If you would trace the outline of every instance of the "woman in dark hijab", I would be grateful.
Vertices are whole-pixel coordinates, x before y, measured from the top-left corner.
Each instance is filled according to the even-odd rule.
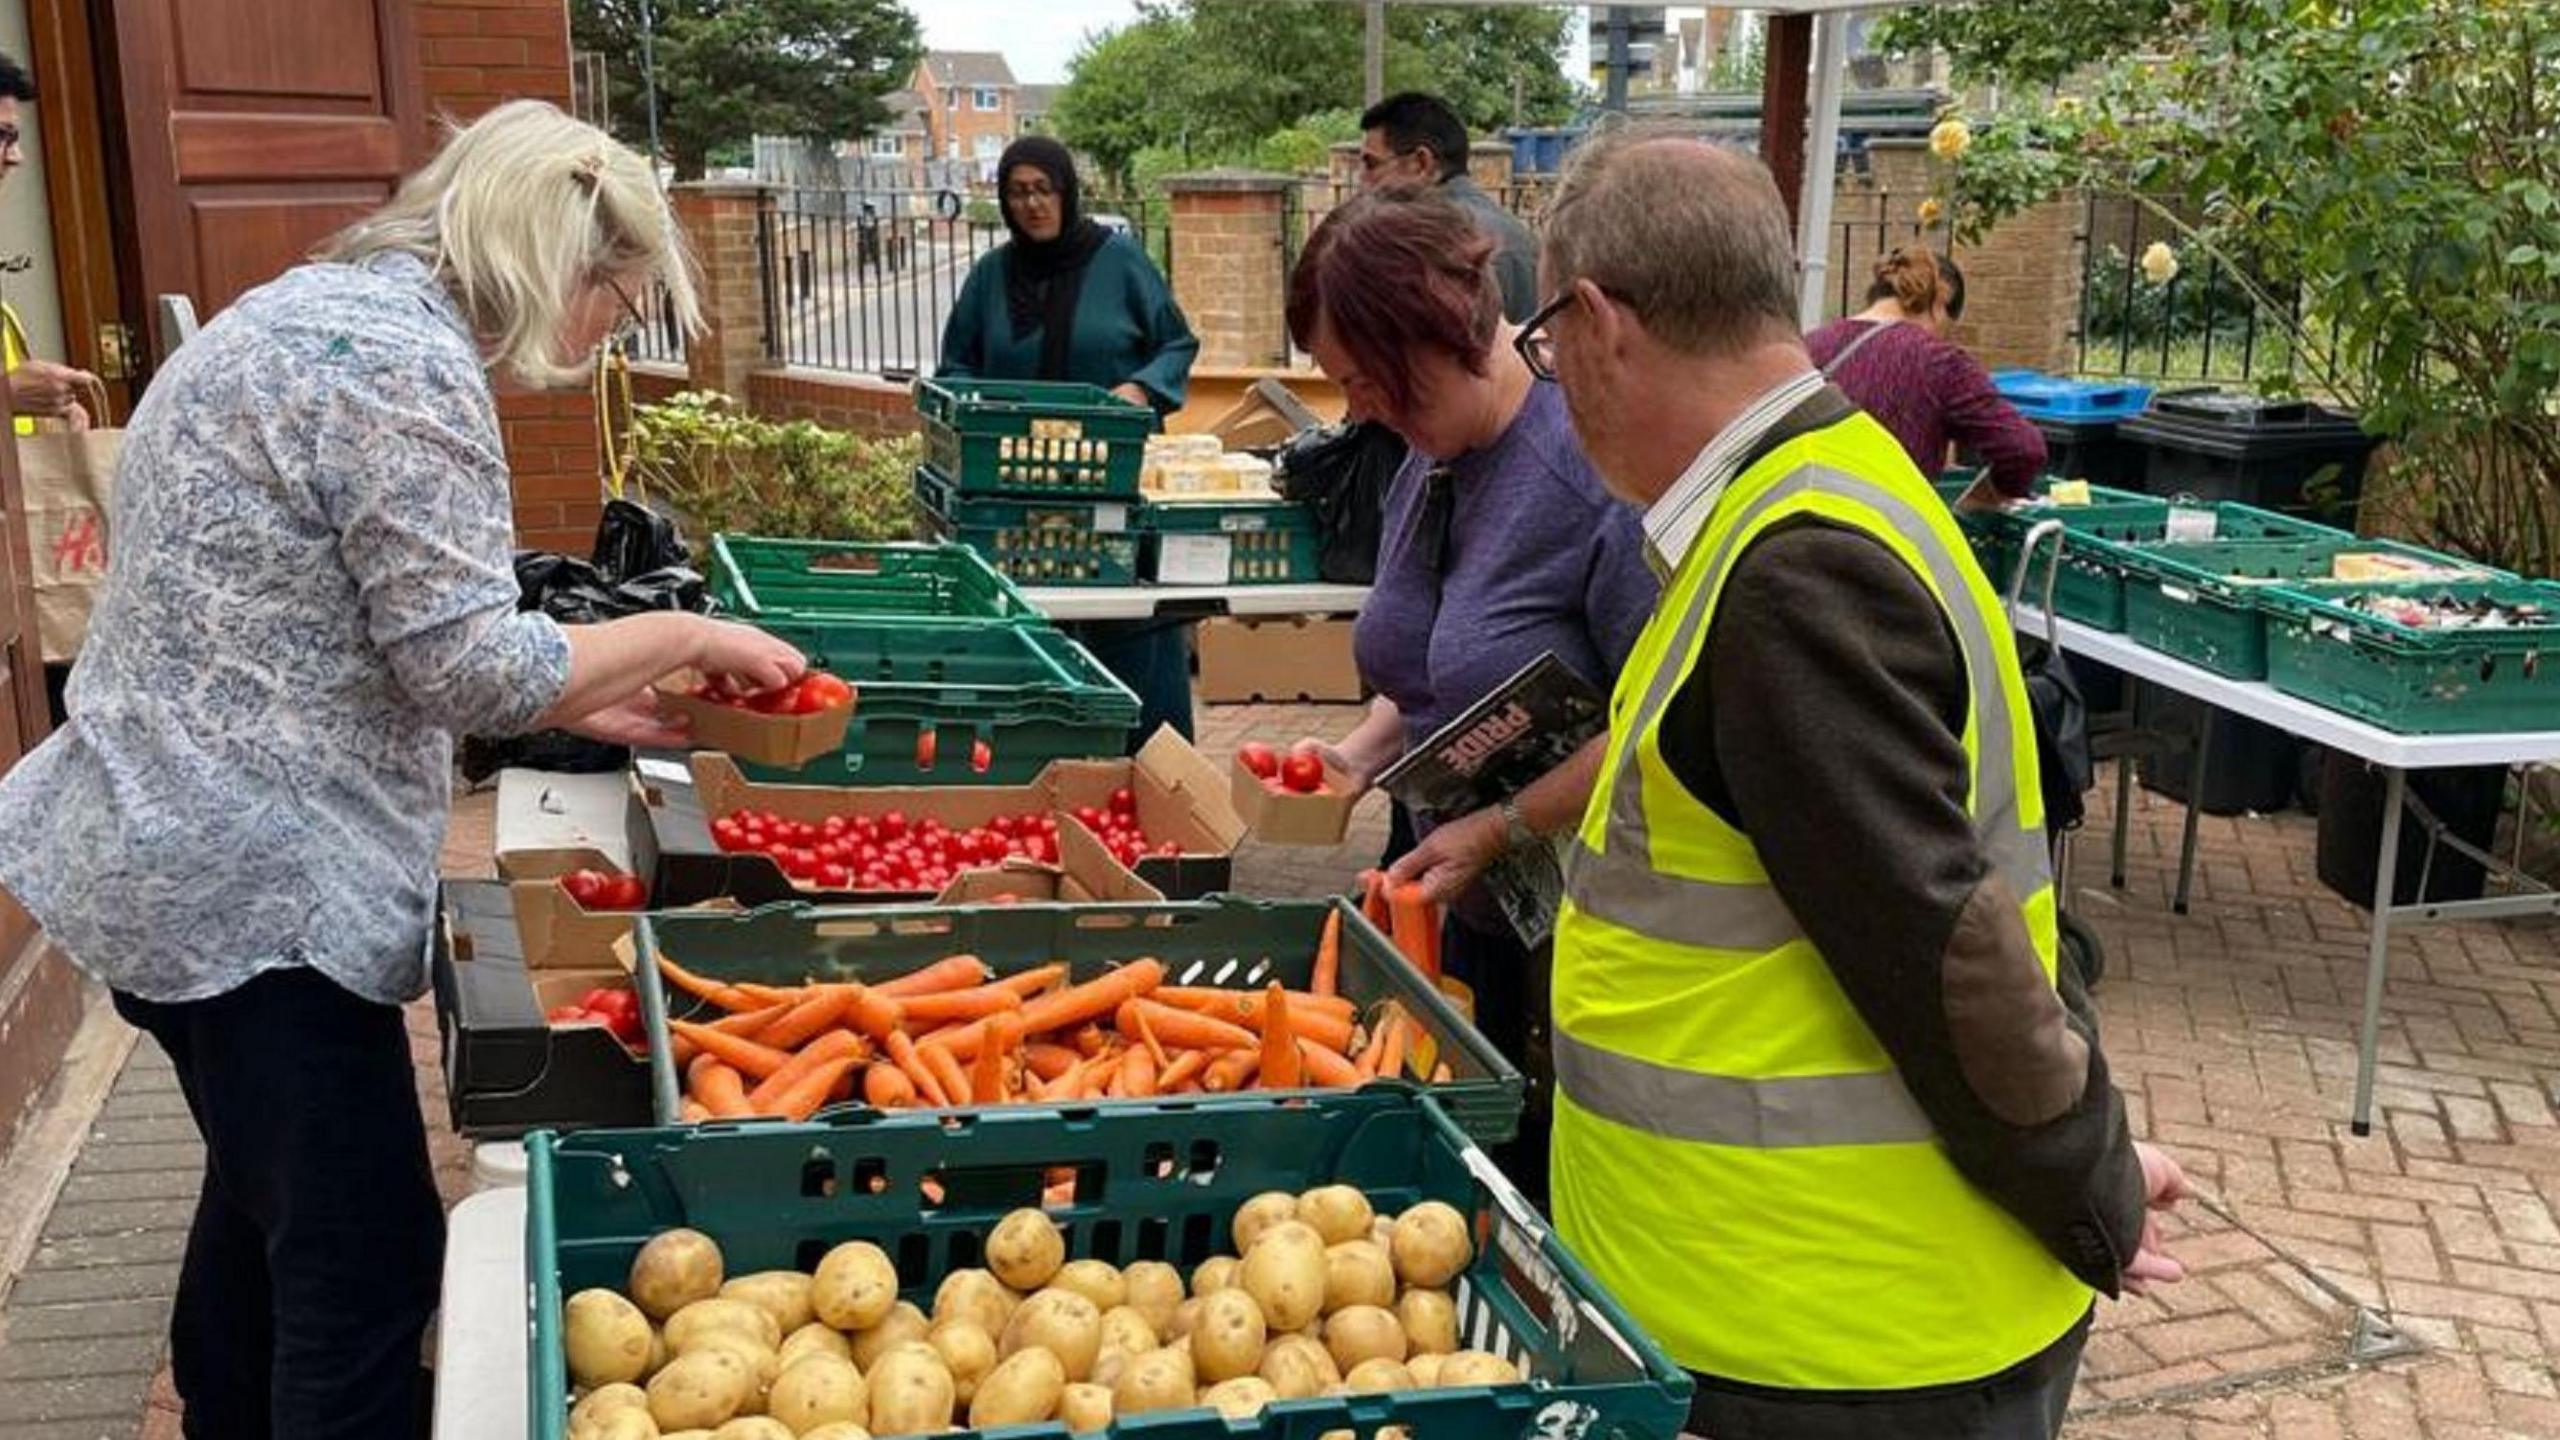
[[[939,376],[1080,382],[1111,390],[1122,398],[1166,414],[1181,408],[1198,343],[1164,279],[1137,242],[1084,214],[1075,166],[1066,148],[1047,136],[1019,138],[1004,151],[997,170],[1001,210],[1011,240],[975,262],[945,325]],[[1151,620],[1090,622],[1066,627],[1137,694],[1142,708],[1132,747],[1169,723],[1187,737],[1192,733],[1189,630],[1186,623]]]

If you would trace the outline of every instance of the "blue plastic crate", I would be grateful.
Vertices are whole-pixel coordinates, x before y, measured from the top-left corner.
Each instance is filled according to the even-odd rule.
[[[2120,381],[2090,381],[2051,376],[2025,369],[2003,369],[1991,373],[1998,392],[2030,419],[2106,420],[2127,418],[2148,409],[2155,390],[2151,386]]]

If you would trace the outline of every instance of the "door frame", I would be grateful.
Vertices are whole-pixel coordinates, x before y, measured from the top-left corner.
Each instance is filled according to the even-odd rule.
[[[138,264],[126,196],[131,193],[117,116],[107,103],[104,83],[113,52],[101,48],[95,0],[26,0],[39,121],[45,138],[44,175],[56,261],[56,283],[69,364],[102,375],[116,416],[128,416],[152,362],[142,308],[136,301]],[[124,326],[124,366],[110,365],[102,342],[108,325]]]

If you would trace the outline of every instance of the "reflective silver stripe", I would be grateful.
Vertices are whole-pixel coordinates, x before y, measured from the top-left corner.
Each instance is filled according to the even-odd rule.
[[[1626,1056],[1585,1043],[1559,1028],[1551,1038],[1558,1088],[1574,1105],[1620,1125],[1672,1140],[1759,1149],[1928,1142],[1936,1133],[1895,1071],[1755,1079],[1682,1070]]]
[[[1655,938],[1698,947],[1767,951],[1802,938],[1801,928],[1774,888],[1762,883],[1730,884],[1665,874],[1616,854],[1593,851],[1578,839],[1566,851],[1567,889],[1577,907],[1587,914]]]

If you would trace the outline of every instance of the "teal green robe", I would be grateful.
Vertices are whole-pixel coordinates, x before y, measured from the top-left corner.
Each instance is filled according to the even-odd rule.
[[[1152,396],[1159,413],[1181,408],[1199,345],[1162,275],[1130,236],[1115,232],[1088,260],[1077,300],[1067,379],[1108,388],[1132,381]],[[1009,242],[976,261],[945,323],[939,376],[1003,379],[1037,379],[1043,337],[1039,328],[1016,340],[1006,304],[1004,268],[1011,262]]]

